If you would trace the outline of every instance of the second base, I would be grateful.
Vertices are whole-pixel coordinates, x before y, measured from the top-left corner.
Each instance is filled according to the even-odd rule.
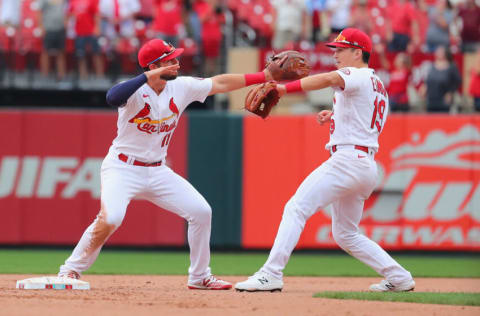
[[[68,290],[89,290],[90,286],[88,282],[83,281],[66,277],[48,276],[40,277],[26,279],[17,281],[16,286],[17,289],[45,289]]]

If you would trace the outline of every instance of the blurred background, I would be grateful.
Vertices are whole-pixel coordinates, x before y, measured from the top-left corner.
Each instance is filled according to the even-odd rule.
[[[182,75],[206,77],[221,73],[248,73],[262,70],[269,55],[287,49],[299,50],[308,57],[314,74],[335,69],[331,50],[324,45],[346,27],[360,28],[370,35],[375,45],[370,66],[375,69],[388,88],[392,113],[380,140],[381,146],[377,158],[381,172],[377,189],[366,204],[362,231],[386,248],[394,250],[460,250],[477,252],[480,248],[480,66],[480,0],[172,0],[0,0],[0,245],[74,245],[98,211],[100,191],[99,167],[116,132],[116,110],[108,108],[104,95],[113,84],[140,74],[136,51],[151,38],[161,38],[185,50],[180,60]],[[267,121],[246,114],[242,109],[247,88],[230,93],[209,97],[205,103],[193,103],[182,117],[169,151],[168,164],[197,188],[213,207],[212,245],[217,249],[268,249],[272,245],[284,205],[304,178],[329,155],[323,148],[328,139],[328,128],[316,125],[314,115],[319,110],[332,107],[333,90],[327,89],[284,96]],[[133,201],[121,228],[109,241],[109,245],[158,247],[186,247],[185,221],[146,202]],[[336,248],[330,229],[330,212],[323,209],[308,222],[298,248],[315,249]]]
[[[265,60],[274,50],[295,49],[304,52],[308,57],[316,73],[334,68],[330,50],[324,46],[325,41],[331,41],[343,28],[351,26],[361,29],[370,35],[375,45],[371,66],[379,72],[388,88],[393,111],[467,113],[480,111],[480,84],[478,80],[480,70],[479,34],[480,16],[479,1],[473,0],[388,0],[127,0],[0,0],[0,104],[10,106],[56,106],[105,107],[103,94],[110,86],[140,72],[136,56],[139,47],[147,40],[160,37],[185,50],[181,63],[183,74],[205,77],[220,73],[257,71],[263,67]],[[284,113],[308,113],[331,104],[331,91],[321,91],[298,96],[281,104],[277,111]],[[221,95],[193,107],[212,109],[237,109],[239,104]]]

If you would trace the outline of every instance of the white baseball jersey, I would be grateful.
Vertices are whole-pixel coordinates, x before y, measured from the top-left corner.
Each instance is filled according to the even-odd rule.
[[[146,83],[141,87],[127,100],[127,104],[118,110],[119,114],[117,125],[118,131],[110,150],[118,154],[122,153],[142,162],[154,162],[165,160],[169,143],[179,120],[180,116],[189,104],[195,101],[204,102],[212,87],[212,80],[192,77],[179,77],[174,80],[168,81],[164,89],[159,95]]]
[[[110,148],[110,152],[104,160],[101,169],[101,209],[96,219],[86,230],[71,255],[60,268],[59,275],[66,275],[70,271],[75,271],[80,274],[88,269],[95,261],[103,245],[109,237],[122,223],[131,200],[135,198],[145,199],[162,208],[182,217],[188,221],[188,242],[190,249],[189,283],[200,282],[211,275],[209,266],[210,256],[209,244],[210,240],[212,210],[205,198],[187,181],[172,170],[165,163],[154,167],[138,166],[117,159],[120,152],[132,158],[147,163],[165,160],[169,143],[183,111],[193,101],[204,101],[212,87],[212,79],[198,79],[190,77],[179,77],[174,80],[168,81],[163,91],[158,95],[145,83],[127,100],[126,106],[119,108],[118,127],[118,134]]]
[[[360,233],[359,224],[363,213],[364,201],[372,194],[377,182],[377,165],[374,159],[374,152],[378,150],[378,137],[386,120],[388,109],[388,97],[383,85],[372,69],[347,67],[337,71],[345,82],[345,89],[335,89],[335,96],[330,128],[330,140],[325,148],[329,149],[334,145],[342,145],[329,158],[306,177],[286,205],[274,244],[266,263],[260,270],[281,280],[285,266],[298,241],[308,219],[317,212],[331,205],[332,227],[331,233],[336,243],[350,254],[372,268],[392,284],[397,285],[412,281],[412,275],[401,266],[377,244]],[[367,154],[353,145],[366,146],[372,148]]]
[[[330,126],[330,140],[326,147],[327,151],[334,145],[358,145],[372,148],[378,152],[378,137],[383,127],[387,117],[389,105],[387,92],[382,82],[375,73],[373,69],[367,68],[346,67],[336,71],[345,80],[345,89],[335,88],[333,104],[333,113]]]

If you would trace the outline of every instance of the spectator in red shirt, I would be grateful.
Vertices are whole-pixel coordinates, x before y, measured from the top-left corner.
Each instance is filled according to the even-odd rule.
[[[76,37],[75,40],[75,52],[78,59],[78,65],[79,77],[82,81],[88,78],[87,59],[86,60],[87,49],[90,49],[93,54],[93,59],[96,76],[103,79],[104,73],[104,67],[99,45],[98,42],[98,37],[100,34],[100,16],[98,8],[98,0],[71,0],[68,12],[68,18],[74,20]]]
[[[461,24],[462,26],[460,34],[462,42],[462,52],[474,52],[476,47],[480,42],[480,7],[477,5],[475,0],[467,0],[466,5],[460,8],[458,12],[458,16],[462,22]]]
[[[224,16],[221,7],[218,5],[216,0],[211,0],[210,3],[204,0],[199,0],[194,3],[194,9],[197,13],[202,24],[202,34],[203,52],[205,59],[205,76],[211,76],[219,71],[217,70],[218,64],[218,59],[220,55],[220,50],[222,39],[222,35],[221,26],[224,22]]]
[[[412,45],[417,46],[419,42],[419,29],[418,24],[416,21],[416,10],[413,4],[407,0],[396,0],[390,5],[388,10],[390,14],[387,25],[387,38],[389,41],[388,49],[391,51],[406,51],[409,45],[413,41]]]
[[[407,91],[409,79],[411,75],[411,60],[409,55],[400,51],[395,58],[394,62],[394,66],[390,73],[390,82],[388,88],[388,92],[390,103],[391,110],[395,112],[398,111],[402,112],[406,112],[410,110],[408,95]]]
[[[475,111],[480,112],[480,46],[478,46],[476,52],[475,61],[471,71],[470,83],[469,88],[469,93],[473,96],[474,100],[474,103]]]
[[[156,0],[155,5],[154,17],[152,27],[156,37],[160,38],[170,43],[174,46],[178,46],[178,38],[184,36],[185,30],[182,18],[182,5],[179,0]]]
[[[393,67],[385,55],[385,49],[383,44],[377,44],[374,48],[380,58],[381,68],[388,70],[390,75],[387,89],[389,97],[390,107],[391,111],[396,112],[408,112],[410,109],[408,94],[407,92],[409,81],[411,77],[411,56],[403,52],[399,52],[395,57],[393,64]]]

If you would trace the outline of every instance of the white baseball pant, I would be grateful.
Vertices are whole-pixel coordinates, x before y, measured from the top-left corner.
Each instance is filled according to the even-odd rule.
[[[372,149],[368,154],[351,146],[338,146],[338,150],[325,162],[311,173],[301,184],[292,198],[287,202],[274,244],[267,260],[261,270],[281,279],[283,275],[282,271],[285,267],[293,250],[297,244],[306,222],[313,214],[331,204],[333,208],[332,215],[332,233],[335,240],[340,247],[353,256],[374,269],[378,273],[395,285],[411,279],[411,274],[401,266],[376,243],[360,233],[358,226],[362,216],[364,201],[369,197],[376,185],[377,173],[377,167]]]
[[[188,221],[188,241],[190,248],[189,282],[197,282],[209,276],[210,272],[209,264],[210,258],[211,208],[209,204],[197,190],[186,180],[178,175],[165,165],[154,167],[135,166],[119,160],[114,152],[110,152],[104,160],[101,169],[101,209],[95,220],[86,230],[71,255],[60,268],[60,274],[72,270],[81,273],[87,270],[95,261],[103,245],[111,235],[121,224],[125,215],[128,204],[134,197],[146,199],[164,209],[179,215]]]

